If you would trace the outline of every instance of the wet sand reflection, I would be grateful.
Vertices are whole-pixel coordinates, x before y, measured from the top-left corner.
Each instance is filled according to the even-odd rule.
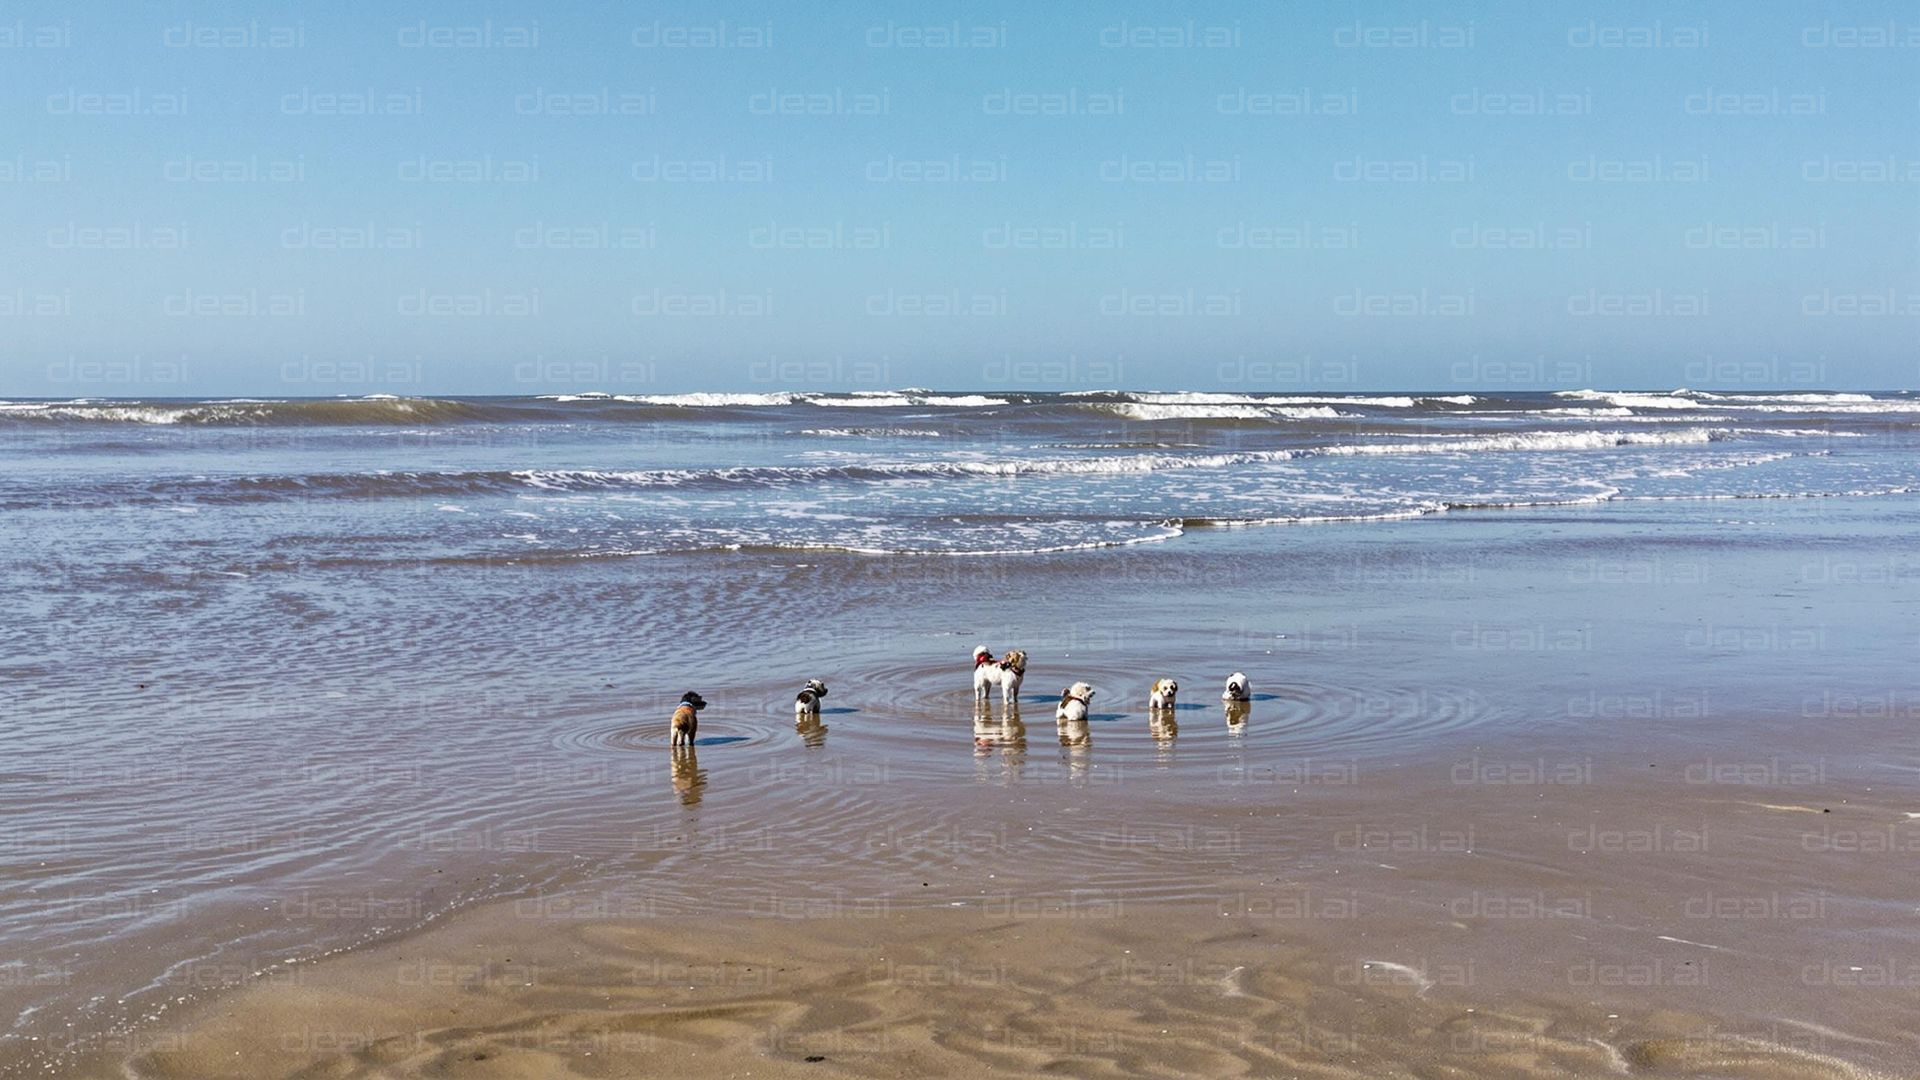
[[[673,788],[683,805],[692,806],[700,803],[707,783],[707,771],[699,767],[696,750],[690,744],[673,748],[671,755],[671,776]]]

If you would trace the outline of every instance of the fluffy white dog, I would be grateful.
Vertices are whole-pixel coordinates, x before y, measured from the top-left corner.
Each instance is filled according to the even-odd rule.
[[[1156,681],[1150,690],[1149,705],[1151,710],[1167,710],[1175,707],[1175,698],[1178,688],[1177,682],[1169,678],[1164,678]]]
[[[1056,714],[1056,720],[1064,722],[1085,722],[1088,718],[1088,709],[1095,690],[1086,682],[1076,682],[1070,687],[1064,690]]]
[[[1027,657],[1022,650],[1010,650],[1001,658],[995,659],[985,645],[979,645],[974,651],[973,683],[976,702],[984,706],[989,699],[990,687],[997,685],[1001,688],[1003,706],[1013,706],[1017,701],[1019,689],[1024,676]]]

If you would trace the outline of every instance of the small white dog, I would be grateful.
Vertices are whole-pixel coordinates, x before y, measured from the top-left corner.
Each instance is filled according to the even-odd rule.
[[[1017,702],[1018,694],[1025,670],[1027,657],[1022,650],[1010,650],[1002,657],[996,660],[986,646],[980,644],[974,651],[973,683],[976,702],[984,706],[989,698],[990,687],[997,684],[1001,688],[1003,705],[1012,706]]]
[[[1056,714],[1056,720],[1063,722],[1085,722],[1088,718],[1088,709],[1095,690],[1086,682],[1076,682],[1070,687],[1064,690]]]
[[[810,679],[797,695],[794,708],[796,716],[818,716],[820,712],[820,699],[828,694],[828,688],[820,679]]]
[[[1250,701],[1250,688],[1247,676],[1242,672],[1234,672],[1227,680],[1222,696],[1222,701],[1243,702]]]
[[[1178,688],[1177,682],[1169,678],[1164,678],[1156,681],[1151,688],[1149,702],[1150,710],[1166,710],[1175,708],[1175,698]]]

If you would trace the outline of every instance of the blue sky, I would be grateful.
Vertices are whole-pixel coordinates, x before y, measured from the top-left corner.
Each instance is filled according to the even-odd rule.
[[[935,388],[1516,389],[1577,387],[1913,387],[1920,378],[1920,12],[1899,4],[835,4],[377,4],[148,4],[121,10],[13,3],[0,13],[0,243],[0,395],[53,396]]]

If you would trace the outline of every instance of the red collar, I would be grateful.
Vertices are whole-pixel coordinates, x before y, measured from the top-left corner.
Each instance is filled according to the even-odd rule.
[[[983,665],[997,662],[991,654],[984,654],[975,657],[975,662],[976,668]]]
[[[1075,701],[1090,707],[1090,699],[1084,698],[1069,694],[1063,696],[1063,700],[1068,700]]]

